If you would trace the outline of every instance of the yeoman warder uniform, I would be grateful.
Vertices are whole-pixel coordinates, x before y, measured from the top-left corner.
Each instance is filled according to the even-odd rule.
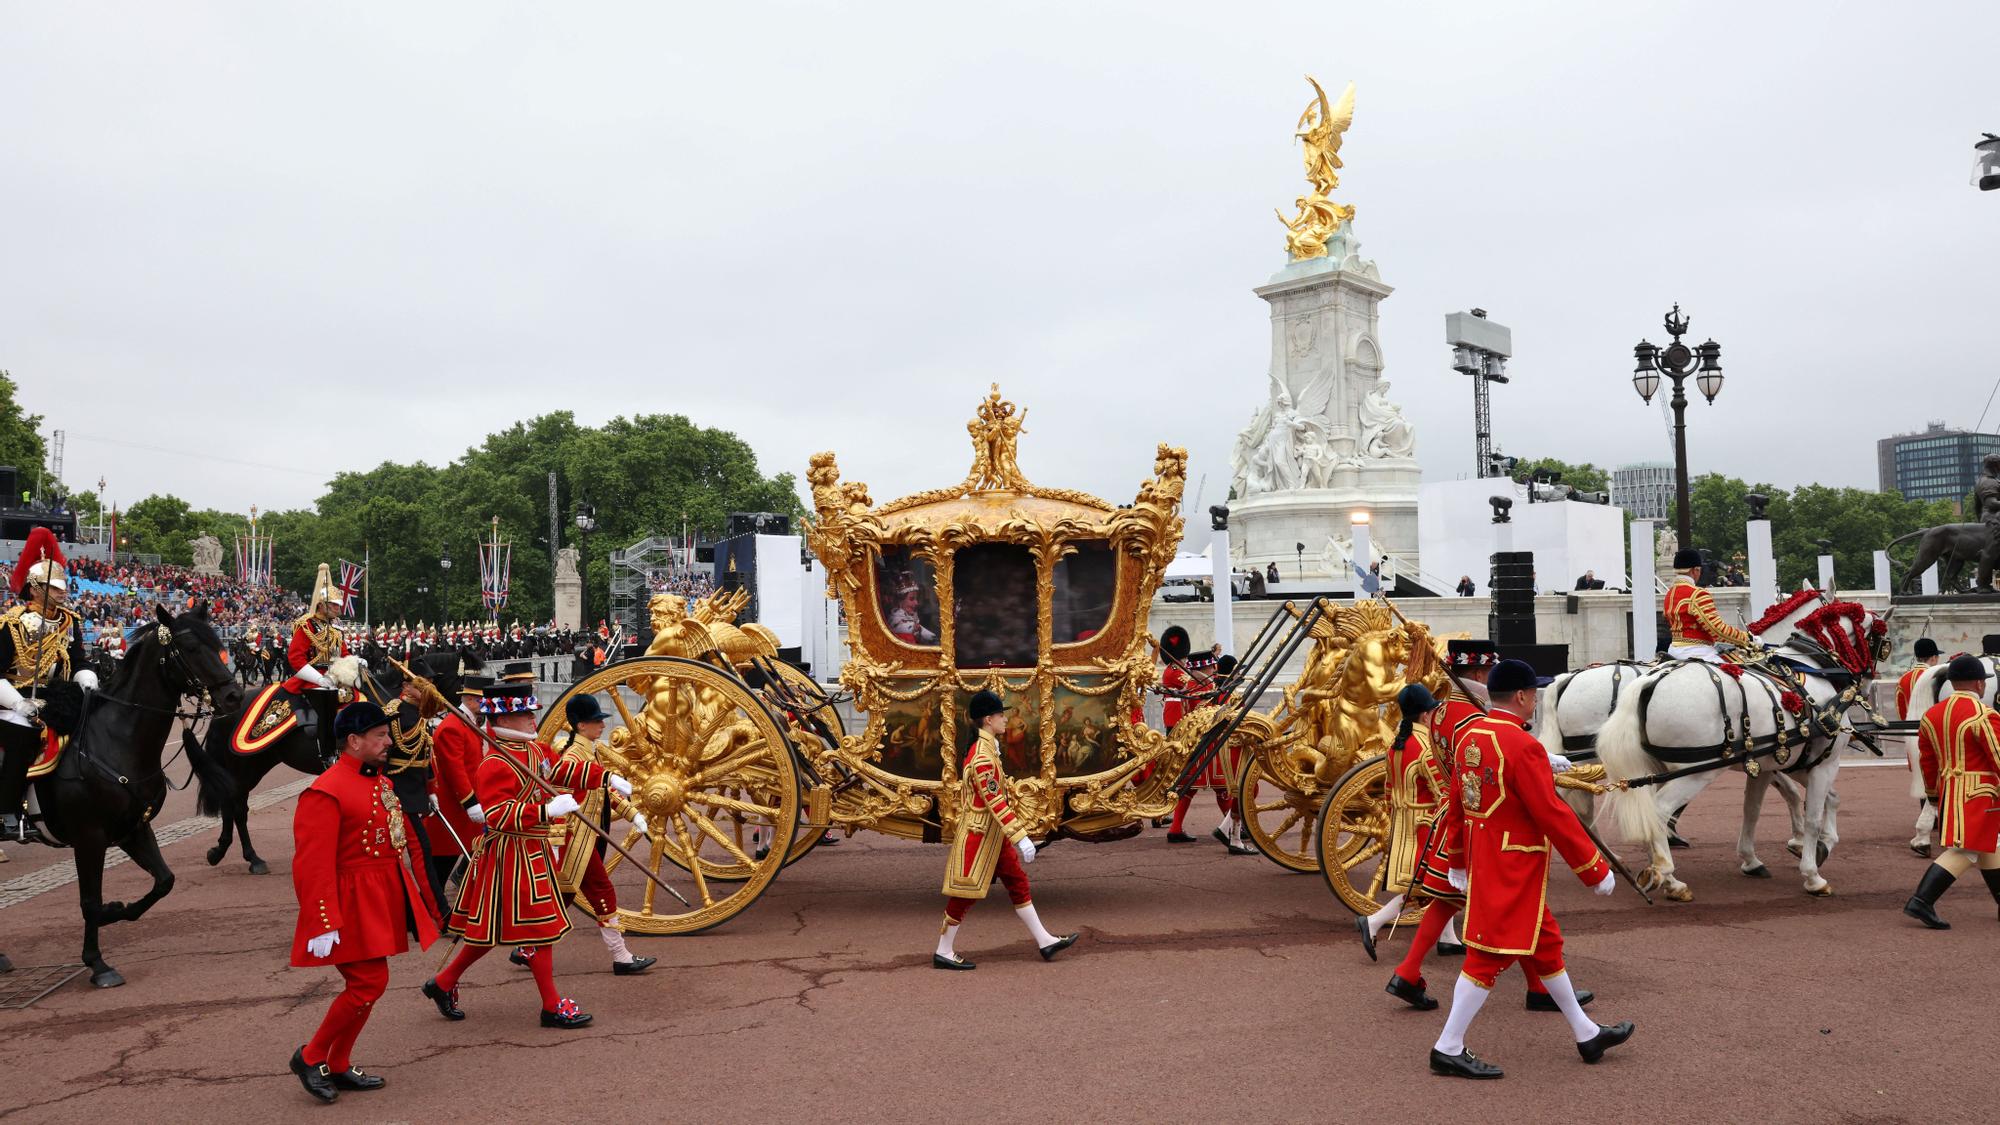
[[[2000,715],[1982,700],[1988,673],[1977,657],[1961,655],[1954,658],[1946,671],[1953,692],[1925,711],[1919,727],[1919,753],[1926,794],[1936,806],[1939,841],[1947,850],[1928,867],[1913,897],[1904,905],[1904,913],[1933,929],[1951,928],[1934,912],[1937,901],[1956,879],[1975,864],[1996,901],[2000,903]]]

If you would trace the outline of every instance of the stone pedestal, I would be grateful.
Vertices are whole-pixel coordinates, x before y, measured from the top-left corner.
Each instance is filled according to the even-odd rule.
[[[1368,512],[1373,549],[1378,554],[1395,556],[1400,563],[1399,572],[1415,571],[1418,539],[1416,489],[1414,479],[1404,488],[1300,490],[1267,494],[1231,503],[1231,540],[1238,566],[1262,568],[1276,561],[1283,581],[1296,581],[1301,576],[1297,544],[1304,543],[1304,580],[1346,587],[1357,578],[1350,570],[1340,570],[1339,560],[1328,558],[1328,538],[1349,539],[1354,511]]]
[[[583,628],[583,581],[579,569],[579,552],[574,548],[565,547],[558,551],[553,586],[553,616],[556,628],[578,630]]]

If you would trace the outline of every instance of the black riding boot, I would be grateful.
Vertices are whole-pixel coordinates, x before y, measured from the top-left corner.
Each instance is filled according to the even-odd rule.
[[[1955,882],[1955,877],[1934,862],[1927,869],[1915,893],[1902,908],[1904,914],[1920,921],[1927,927],[1938,930],[1949,930],[1951,926],[1937,915],[1935,906],[1941,896]]]
[[[26,824],[24,802],[27,773],[41,749],[41,734],[38,730],[0,722],[0,833],[7,842],[31,843],[40,841],[39,834]]]
[[[1980,873],[1989,891],[1995,900],[1996,904],[2000,904],[2000,869],[1987,869],[1981,868]]]

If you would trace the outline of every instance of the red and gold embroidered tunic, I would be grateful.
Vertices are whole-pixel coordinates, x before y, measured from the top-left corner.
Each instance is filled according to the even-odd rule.
[[[448,927],[472,945],[534,945],[556,942],[570,927],[556,884],[556,857],[551,837],[561,830],[544,816],[549,793],[529,781],[530,770],[543,771],[546,782],[560,791],[594,788],[604,782],[601,766],[561,758],[542,742],[503,740],[481,760],[475,776],[475,791],[487,817],[486,830],[477,846]]]
[[[1012,809],[1007,796],[1007,780],[1001,765],[997,742],[991,733],[982,729],[966,753],[961,766],[961,802],[951,844],[943,893],[951,897],[972,899],[985,898],[1002,848],[1027,837],[1025,827]]]
[[[1667,592],[1664,599],[1663,612],[1669,624],[1673,643],[1705,645],[1728,643],[1743,647],[1751,647],[1754,641],[1747,633],[1730,625],[1721,617],[1711,593],[1683,574]]]
[[[309,613],[296,621],[287,652],[287,664],[294,674],[284,682],[283,690],[295,694],[314,689],[314,685],[296,675],[301,668],[311,664],[323,674],[332,661],[347,654],[342,631],[329,622],[322,622],[313,614]]]
[[[1459,740],[1454,789],[1457,798],[1443,827],[1450,866],[1466,869],[1468,880],[1462,935],[1467,945],[1500,955],[1532,955],[1538,946],[1546,904],[1552,849],[1558,852],[1588,887],[1609,876],[1610,867],[1573,813],[1557,796],[1547,752],[1514,715],[1495,711],[1469,725]]]
[[[1927,710],[1919,726],[1919,754],[1925,790],[1937,806],[1940,844],[1983,853],[2000,850],[2000,716],[1975,694],[1956,691]]]
[[[1897,714],[1899,719],[1909,720],[1913,692],[1922,676],[1931,669],[1931,665],[1919,663],[1907,671],[1899,678],[1896,693]],[[1920,711],[1928,709],[1920,706]]]
[[[478,801],[473,785],[473,777],[484,754],[484,745],[463,713],[454,708],[447,713],[432,733],[432,767],[431,788],[438,801],[439,812],[427,817],[426,828],[432,855],[458,856],[462,853],[452,834],[467,848],[473,847],[483,829],[467,815],[466,809]],[[450,831],[440,822],[448,822]]]
[[[344,754],[301,795],[294,817],[295,849],[293,875],[299,907],[290,963],[296,966],[328,965],[387,957],[407,950],[407,921],[413,919],[421,945],[428,946],[437,936],[427,881],[414,875],[404,861],[412,852],[399,803],[386,777],[364,771],[357,758]],[[327,958],[315,958],[305,950],[309,939],[338,929],[341,937]]]

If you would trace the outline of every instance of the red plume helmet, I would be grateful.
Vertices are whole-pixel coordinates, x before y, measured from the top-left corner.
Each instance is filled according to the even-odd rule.
[[[31,570],[46,561],[54,565],[48,569],[59,573],[65,570],[67,561],[53,533],[46,527],[34,527],[25,542],[21,555],[15,564],[10,577],[10,590],[18,596],[29,578]]]

